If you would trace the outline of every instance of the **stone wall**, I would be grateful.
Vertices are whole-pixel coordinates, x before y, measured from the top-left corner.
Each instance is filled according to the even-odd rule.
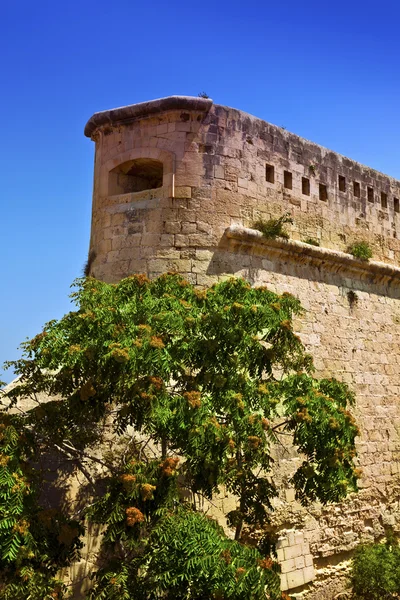
[[[194,284],[206,286],[232,273],[281,293],[287,291],[299,297],[307,312],[295,325],[304,343],[314,356],[318,376],[335,376],[349,383],[357,395],[356,416],[362,432],[356,443],[363,474],[360,493],[347,499],[342,505],[304,509],[296,501],[288,482],[297,460],[291,448],[276,449],[279,466],[276,475],[282,493],[276,503],[275,523],[282,533],[279,548],[283,587],[301,593],[306,590],[309,598],[332,598],[342,587],[352,549],[361,541],[380,538],[385,523],[400,527],[400,508],[398,500],[400,443],[399,372],[398,365],[400,341],[400,243],[396,236],[400,221],[399,205],[400,182],[239,111],[215,105],[209,99],[174,97],[95,114],[84,130],[96,143],[92,230],[89,259],[92,275],[110,282],[139,271],[154,276],[167,271],[178,271]],[[279,217],[288,210],[295,221],[289,228],[291,241],[267,240],[250,227],[259,218]],[[367,240],[378,262],[362,263],[344,252],[352,242]],[[163,175],[157,186],[135,192],[149,176],[161,167]],[[122,181],[128,193],[116,194],[115,177]],[[319,249],[300,242],[309,237],[319,240]]]

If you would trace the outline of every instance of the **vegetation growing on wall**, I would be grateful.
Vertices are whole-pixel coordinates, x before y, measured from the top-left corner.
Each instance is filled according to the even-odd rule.
[[[255,222],[252,227],[262,232],[265,237],[269,239],[281,238],[288,239],[289,235],[284,228],[285,224],[293,224],[293,220],[289,213],[286,213],[277,219],[272,219],[266,220],[260,219]]]
[[[348,248],[347,252],[351,254],[356,258],[367,261],[372,257],[372,251],[368,243],[364,241],[355,243]]]
[[[320,246],[320,242],[315,238],[309,237],[304,240],[304,243],[318,247]]]
[[[205,599],[258,600],[280,598],[278,567],[271,552],[271,537],[266,531],[276,490],[271,477],[271,447],[283,435],[291,437],[303,459],[291,482],[301,503],[338,501],[355,488],[359,473],[354,467],[356,424],[348,409],[354,399],[346,385],[334,379],[314,379],[312,360],[293,331],[291,319],[302,311],[298,300],[290,294],[277,295],[264,288],[252,288],[244,280],[232,279],[200,291],[177,275],[164,275],[151,282],[144,276],[134,276],[112,285],[92,279],[77,280],[73,297],[78,307],[62,319],[48,323],[40,334],[24,344],[23,358],[10,364],[20,378],[2,399],[20,407],[15,415],[3,410],[0,416],[0,469],[1,519],[0,599],[66,599],[66,588],[55,578],[59,568],[77,560],[84,522],[100,524],[104,532],[101,556],[87,598],[101,600]],[[56,457],[84,479],[76,503],[67,508],[61,500],[54,506],[49,503],[46,456]],[[224,516],[236,539],[229,539],[222,528],[204,512],[223,486],[236,500],[236,507]],[[29,397],[35,406],[24,412],[21,401]],[[112,452],[104,452],[104,443],[112,438]]]

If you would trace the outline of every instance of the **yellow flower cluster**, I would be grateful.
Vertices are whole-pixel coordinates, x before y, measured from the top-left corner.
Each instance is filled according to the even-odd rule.
[[[150,500],[148,499],[153,499],[153,494],[157,487],[147,483],[141,485],[140,493],[143,501]]]

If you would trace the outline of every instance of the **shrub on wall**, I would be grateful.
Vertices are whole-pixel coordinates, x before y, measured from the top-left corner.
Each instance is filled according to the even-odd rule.
[[[253,228],[258,230],[262,232],[265,237],[269,239],[282,238],[287,239],[290,237],[284,227],[285,224],[293,224],[293,220],[288,212],[283,215],[277,219],[271,219],[267,220],[259,219],[253,224]]]
[[[355,243],[348,248],[347,252],[351,254],[356,258],[363,260],[369,260],[372,256],[372,251],[368,243],[364,241],[360,241],[362,242]]]
[[[320,242],[317,239],[310,237],[303,240],[305,244],[312,245],[318,247],[320,246]]]
[[[383,544],[373,544],[360,546],[356,551],[353,561],[351,579],[354,600],[377,600],[399,598],[400,590],[400,549],[397,542],[393,536],[388,536]]]

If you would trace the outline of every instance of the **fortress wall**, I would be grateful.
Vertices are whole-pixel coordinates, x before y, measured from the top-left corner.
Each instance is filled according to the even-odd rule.
[[[385,523],[400,528],[399,481],[400,449],[400,375],[398,365],[400,341],[400,270],[377,264],[365,265],[330,249],[343,251],[354,241],[367,240],[373,248],[374,258],[396,266],[400,259],[400,243],[395,234],[399,226],[400,182],[379,173],[239,111],[212,104],[210,100],[188,99],[174,104],[165,99],[139,110],[140,105],[97,114],[89,121],[86,132],[96,141],[95,177],[91,245],[91,274],[111,282],[138,271],[154,276],[167,271],[178,271],[196,285],[208,285],[231,274],[244,277],[256,285],[265,285],[280,293],[287,291],[299,297],[306,311],[295,327],[314,357],[318,376],[334,376],[347,382],[357,395],[355,414],[362,433],[356,442],[363,474],[359,492],[338,506],[303,508],[296,502],[288,481],[298,459],[289,447],[277,449],[278,468],[275,475],[281,489],[273,521],[282,533],[279,550],[283,588],[300,591],[313,580],[308,598],[329,599],[340,589],[352,550],[359,542],[380,537]],[[109,173],[123,162],[145,157],[164,163],[162,187],[123,194],[109,194]],[[291,240],[318,239],[322,248],[307,247],[295,242],[263,242],[244,230],[260,218],[279,217],[288,210],[295,220],[289,228]],[[285,186],[284,171],[291,173],[292,190]],[[346,191],[339,191],[339,175],[345,178]],[[326,186],[327,200],[320,198],[320,183]],[[368,199],[368,188],[373,189],[373,202]],[[309,180],[310,194],[304,185],[303,178]],[[266,166],[274,167],[274,182],[271,175]],[[129,119],[124,111],[132,108]]]
[[[348,271],[333,273],[308,264],[301,253],[285,260],[268,246],[260,247],[255,243],[240,243],[229,241],[224,248],[215,252],[209,266],[209,271],[215,274],[222,272],[244,277],[256,285],[265,285],[277,293],[290,292],[299,298],[305,310],[304,316],[294,324],[308,350],[314,355],[317,376],[324,377],[334,376],[348,383],[356,395],[355,415],[361,431],[357,441],[358,462],[363,471],[359,493],[352,495],[339,505],[302,507],[294,500],[294,493],[288,482],[299,460],[292,449],[284,446],[276,449],[277,468],[274,476],[280,490],[273,521],[279,527],[283,527],[279,557],[283,569],[282,579],[283,589],[291,589],[314,580],[313,598],[333,598],[332,591],[346,573],[351,552],[360,542],[370,541],[383,535],[384,525],[393,525],[400,530],[399,479],[400,455],[400,408],[399,404],[400,378],[398,363],[400,340],[400,287],[398,282],[394,285],[382,284],[377,281],[352,277]],[[290,541],[300,531],[303,535],[303,542]],[[349,302],[349,291],[356,293],[356,302]]]
[[[177,110],[169,109],[125,121],[112,121],[90,132],[96,143],[95,176],[91,248],[97,254],[93,265],[96,276],[109,280],[116,280],[132,272],[160,273],[170,269],[185,272],[193,283],[207,284],[202,273],[197,273],[195,249],[215,248],[227,227],[233,223],[249,226],[259,218],[279,217],[288,210],[295,220],[290,232],[293,239],[316,238],[324,247],[344,250],[355,241],[366,240],[371,244],[375,258],[396,263],[400,256],[400,243],[396,236],[400,221],[400,182],[296,136],[284,130],[236,110],[213,105],[208,100],[208,110],[185,108]],[[140,192],[109,195],[108,190],[109,172],[120,163],[146,156],[164,164],[163,187]],[[291,175],[292,190],[284,186],[284,170]],[[273,168],[274,184],[267,181],[266,164]],[[326,186],[327,200],[320,200],[320,184]],[[339,175],[344,178],[345,192],[339,191]],[[310,185],[310,195],[304,194],[303,179]],[[368,200],[368,188],[373,191],[373,202]],[[354,182],[360,186],[355,191]]]

